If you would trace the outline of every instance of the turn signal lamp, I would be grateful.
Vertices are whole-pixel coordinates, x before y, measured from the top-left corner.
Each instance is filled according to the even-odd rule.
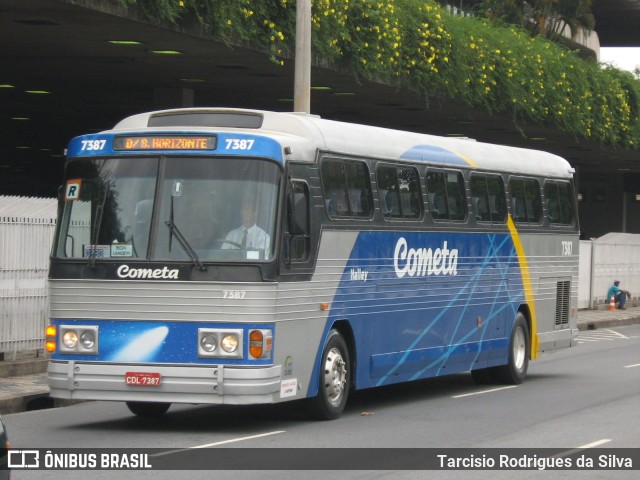
[[[46,340],[45,347],[47,352],[51,353],[55,352],[56,348],[56,327],[50,324],[46,329]]]
[[[251,357],[259,359],[260,358],[270,358],[272,347],[272,335],[271,330],[252,330],[249,335],[249,352]]]

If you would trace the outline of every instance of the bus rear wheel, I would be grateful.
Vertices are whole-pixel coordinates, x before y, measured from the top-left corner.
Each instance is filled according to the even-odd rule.
[[[498,380],[506,384],[521,384],[525,379],[528,368],[530,353],[530,335],[526,320],[523,314],[519,312],[516,317],[513,326],[510,339],[508,364],[497,368],[496,372]]]
[[[130,411],[137,416],[144,418],[159,418],[163,416],[167,411],[172,403],[148,402],[138,402],[130,401],[125,403]]]
[[[472,376],[475,382],[479,385],[500,383],[505,384],[520,384],[524,381],[527,372],[530,355],[530,340],[529,331],[526,320],[523,314],[520,311],[515,318],[510,338],[508,363],[502,366],[480,369],[471,371]]]
[[[350,370],[350,355],[346,342],[338,330],[332,330],[329,334],[321,359],[318,391],[317,396],[308,400],[308,412],[311,417],[320,420],[331,420],[339,417],[344,410],[350,390],[351,375]]]

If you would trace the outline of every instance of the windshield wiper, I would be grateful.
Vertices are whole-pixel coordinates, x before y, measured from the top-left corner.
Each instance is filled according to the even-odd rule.
[[[170,201],[170,216],[169,220],[165,222],[170,231],[169,246],[169,251],[171,251],[172,239],[174,235],[183,249],[191,258],[200,271],[206,271],[207,269],[182,233],[180,231],[174,221],[174,197],[172,194]]]
[[[88,264],[91,268],[95,268],[96,255],[97,251],[97,243],[104,211],[104,207],[110,190],[110,184],[106,183],[104,190],[103,196],[101,201],[96,208],[96,212],[95,223],[94,227],[91,241],[90,245],[89,260]]]

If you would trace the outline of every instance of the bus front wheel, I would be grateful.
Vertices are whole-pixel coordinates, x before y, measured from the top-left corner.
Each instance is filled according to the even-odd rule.
[[[125,403],[130,411],[137,416],[144,418],[159,418],[163,416],[167,411],[172,403],[148,402],[140,402],[130,401]]]
[[[508,364],[500,367],[496,371],[498,379],[503,383],[508,384],[521,384],[525,379],[528,367],[530,355],[530,340],[529,331],[526,320],[523,314],[519,312],[516,317],[513,326],[510,339],[509,350],[509,359]]]
[[[350,367],[350,357],[347,345],[342,335],[336,330],[332,330],[329,334],[321,359],[318,391],[317,396],[308,400],[308,412],[311,417],[320,420],[331,420],[339,417],[344,410],[349,393],[351,380]]]

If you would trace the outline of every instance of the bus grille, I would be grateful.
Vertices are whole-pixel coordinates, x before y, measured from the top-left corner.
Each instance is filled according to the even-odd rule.
[[[569,321],[570,293],[570,281],[559,281],[557,285],[556,308],[555,325],[561,327],[567,326]]]

